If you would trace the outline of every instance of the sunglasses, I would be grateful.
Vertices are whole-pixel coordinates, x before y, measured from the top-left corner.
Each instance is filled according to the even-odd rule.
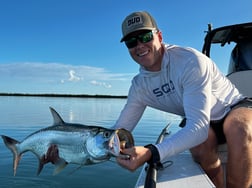
[[[132,37],[127,40],[125,40],[125,43],[128,49],[136,47],[138,42],[136,41],[140,41],[142,43],[146,43],[151,41],[152,39],[153,41],[153,33],[156,31],[147,31],[147,32],[139,34],[139,35]]]

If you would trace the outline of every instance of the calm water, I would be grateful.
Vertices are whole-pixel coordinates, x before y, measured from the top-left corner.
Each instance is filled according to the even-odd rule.
[[[53,107],[61,116],[67,122],[80,123],[90,125],[94,125],[106,127],[111,127],[115,122],[127,99],[115,99],[77,98],[60,98],[38,97],[0,97],[0,135],[6,135],[21,141],[29,134],[39,129],[52,125],[52,118],[49,110],[49,106]],[[90,188],[109,187],[122,187],[130,188],[134,186],[141,169],[133,173],[121,168],[113,160],[95,165],[87,166],[77,169],[79,165],[70,164],[60,173],[56,175],[52,175],[54,167],[51,163],[46,165],[39,176],[36,175],[38,165],[38,161],[36,156],[30,152],[25,153],[22,158],[18,167],[16,177],[13,176],[12,163],[12,153],[5,146],[1,138],[0,143],[0,176],[1,188],[13,188],[24,187],[28,188],[33,187],[47,188],[82,187]],[[160,132],[168,122],[172,123],[171,131],[174,132],[178,129],[176,125],[180,120],[180,118],[169,114],[151,109],[147,109],[143,117],[136,128],[133,132],[136,145],[145,145],[149,143],[154,143]]]

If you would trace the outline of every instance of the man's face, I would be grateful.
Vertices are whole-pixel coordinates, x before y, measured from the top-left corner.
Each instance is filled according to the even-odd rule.
[[[126,42],[125,42],[128,47],[129,52],[132,58],[139,64],[149,71],[159,71],[161,68],[161,63],[163,55],[162,38],[162,33],[159,31],[142,30],[134,32],[128,36]]]

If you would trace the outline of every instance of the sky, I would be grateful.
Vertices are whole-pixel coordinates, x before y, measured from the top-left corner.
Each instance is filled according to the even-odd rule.
[[[43,93],[66,94],[115,95],[127,95],[133,77],[138,73],[139,67],[131,58],[124,43],[120,43],[121,35],[121,24],[124,18],[132,12],[144,10],[152,14],[163,34],[163,39],[165,43],[183,46],[191,46],[201,52],[208,23],[212,24],[213,28],[252,21],[252,0],[206,0],[198,1],[178,0],[174,1],[162,0],[46,0],[0,0],[0,93]],[[213,59],[223,73],[226,73],[229,59],[229,49],[214,50]]]

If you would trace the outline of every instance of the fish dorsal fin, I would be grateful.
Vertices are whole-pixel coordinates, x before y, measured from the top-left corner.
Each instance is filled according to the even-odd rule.
[[[50,106],[50,110],[52,114],[54,122],[53,125],[61,125],[65,124],[65,123],[58,113],[57,114],[56,110],[51,107]]]

